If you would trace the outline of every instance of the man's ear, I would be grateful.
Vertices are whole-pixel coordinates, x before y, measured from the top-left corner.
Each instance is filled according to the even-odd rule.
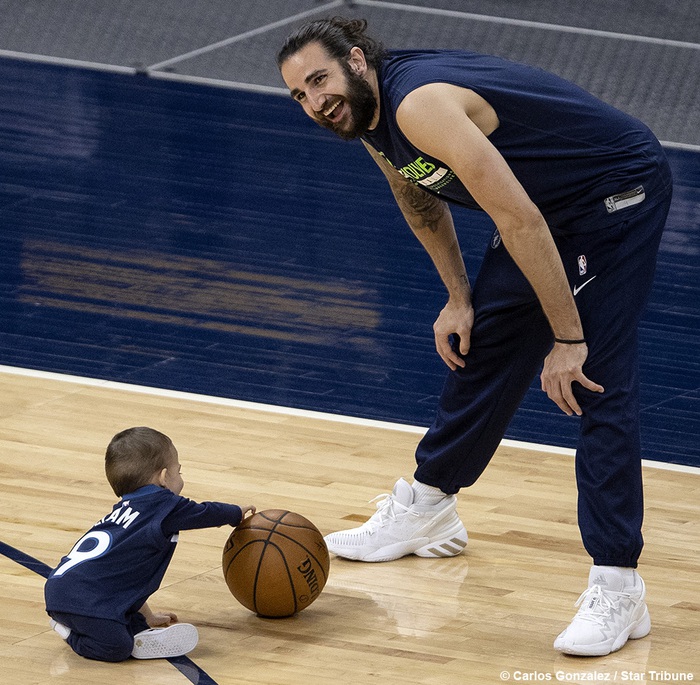
[[[365,74],[367,70],[367,62],[364,53],[361,48],[356,46],[351,48],[348,59],[348,63],[353,72],[361,76]]]

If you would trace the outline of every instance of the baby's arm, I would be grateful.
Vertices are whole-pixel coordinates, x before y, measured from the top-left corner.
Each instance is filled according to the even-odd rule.
[[[164,519],[161,525],[163,534],[168,536],[183,530],[188,530],[222,526],[227,525],[236,526],[240,524],[246,514],[255,513],[255,507],[251,505],[233,505],[214,501],[198,503],[180,496],[178,503],[170,513]]]
[[[138,611],[144,616],[150,628],[165,627],[178,622],[177,615],[171,612],[153,612],[146,602]],[[240,518],[239,522],[249,514],[254,514],[256,510],[255,506],[251,505],[243,505],[239,507],[235,506],[236,511],[240,510]],[[192,502],[187,502],[190,508],[194,506],[198,508],[202,506]],[[230,510],[235,508],[228,505],[222,505]],[[220,503],[212,503],[216,506]],[[223,521],[217,525],[223,525]]]

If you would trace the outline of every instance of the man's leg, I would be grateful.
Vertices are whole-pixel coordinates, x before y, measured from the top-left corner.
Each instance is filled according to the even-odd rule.
[[[603,233],[569,240],[560,246],[566,269],[572,269],[579,255],[585,255],[586,273],[575,277],[574,284],[588,283],[575,295],[589,347],[589,356],[583,370],[587,376],[606,388],[603,394],[589,392],[575,385],[575,394],[583,412],[580,437],[576,458],[576,472],[579,495],[579,525],[585,548],[593,559],[594,565],[589,576],[589,588],[574,621],[555,641],[555,648],[572,654],[603,655],[622,647],[628,638],[644,637],[651,628],[646,606],[644,583],[635,571],[642,546],[643,493],[642,489],[637,328],[651,287],[660,237],[669,203],[663,203]]]
[[[538,302],[533,302],[502,310],[490,310],[477,315],[470,349],[465,359],[465,367],[449,373],[441,395],[436,419],[416,449],[417,470],[414,475],[418,481],[438,488],[448,494],[453,494],[475,482],[487,466],[499,444],[514,414],[531,384],[552,344],[551,330]]]
[[[488,249],[474,287],[473,298],[475,317],[470,350],[465,359],[465,367],[449,374],[443,390],[436,420],[417,449],[416,481],[412,487],[402,479],[397,482],[393,492],[377,505],[378,512],[363,526],[325,536],[330,551],[340,556],[363,561],[386,561],[412,553],[422,556],[453,556],[461,552],[467,541],[466,531],[457,514],[455,493],[462,487],[472,484],[486,467],[552,342],[551,330],[532,289],[503,246]]]
[[[579,523],[584,544],[596,565],[635,567],[642,548],[641,528],[643,513],[641,465],[638,350],[638,325],[651,289],[659,242],[669,204],[664,203],[616,227],[610,239],[591,245],[591,239],[581,240],[579,245],[566,245],[563,257],[568,267],[588,241],[588,272],[576,280],[585,281],[595,276],[575,297],[590,350],[584,369],[587,376],[605,387],[605,393],[592,393],[575,384],[574,391],[583,412],[576,462],[576,472],[579,491]]]

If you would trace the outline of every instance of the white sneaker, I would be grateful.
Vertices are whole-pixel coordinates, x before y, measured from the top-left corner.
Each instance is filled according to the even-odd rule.
[[[135,635],[132,657],[139,659],[151,659],[181,656],[191,651],[198,644],[198,632],[194,625],[184,623],[176,623],[168,627],[144,630]]]
[[[637,572],[632,569],[621,569],[617,567],[592,566],[589,576],[589,587],[579,598],[575,605],[580,607],[572,622],[555,640],[554,649],[569,654],[585,656],[603,656],[618,650],[630,639],[644,638],[650,632],[651,626],[649,613],[645,601],[645,584]],[[626,584],[624,574],[629,576]]]
[[[456,495],[446,495],[439,503],[432,505],[414,504],[414,489],[403,479],[398,479],[391,495],[380,495],[376,513],[360,527],[329,534],[325,538],[329,551],[344,558],[369,562],[391,561],[412,553],[422,557],[449,557],[459,555],[467,545],[468,535],[456,512]]]

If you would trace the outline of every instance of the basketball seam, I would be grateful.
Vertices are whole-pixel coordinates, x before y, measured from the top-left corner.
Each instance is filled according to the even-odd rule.
[[[263,540],[263,549],[259,557],[253,587],[253,603],[256,613],[260,614],[258,607],[257,595],[258,593],[258,581],[260,573],[260,569],[263,563],[269,545],[271,544],[270,539],[278,524],[277,520],[270,530],[266,540]],[[278,550],[282,559],[287,567],[285,555],[280,550]],[[296,597],[295,599],[295,611],[296,609]]]
[[[285,554],[279,546],[270,540],[277,527],[281,521],[281,519],[274,521],[265,517],[264,518],[274,524],[271,530],[269,528],[267,539],[262,541],[264,545],[258,561],[258,565],[253,586],[253,603],[255,610],[259,615],[264,616],[258,609],[257,594],[257,587],[260,570],[269,546],[272,546],[276,548],[284,565],[289,583],[294,604],[294,613],[298,612],[298,606],[294,583]],[[249,530],[266,530],[268,529],[254,528],[250,527]],[[294,540],[283,535],[283,536],[292,541]]]
[[[234,556],[232,560],[246,547],[254,542],[263,542],[266,544],[270,543],[270,537],[273,532],[280,536],[304,549],[315,562],[323,573],[325,579],[327,580],[328,575],[325,571],[324,566],[318,556],[304,545],[290,536],[282,532],[276,530],[276,525],[275,528],[271,529],[255,527],[248,527],[247,530],[253,530],[269,532],[267,540],[261,540],[259,539],[249,542],[242,546]],[[305,527],[300,528],[314,532],[311,528]],[[262,553],[264,555],[264,549]]]

